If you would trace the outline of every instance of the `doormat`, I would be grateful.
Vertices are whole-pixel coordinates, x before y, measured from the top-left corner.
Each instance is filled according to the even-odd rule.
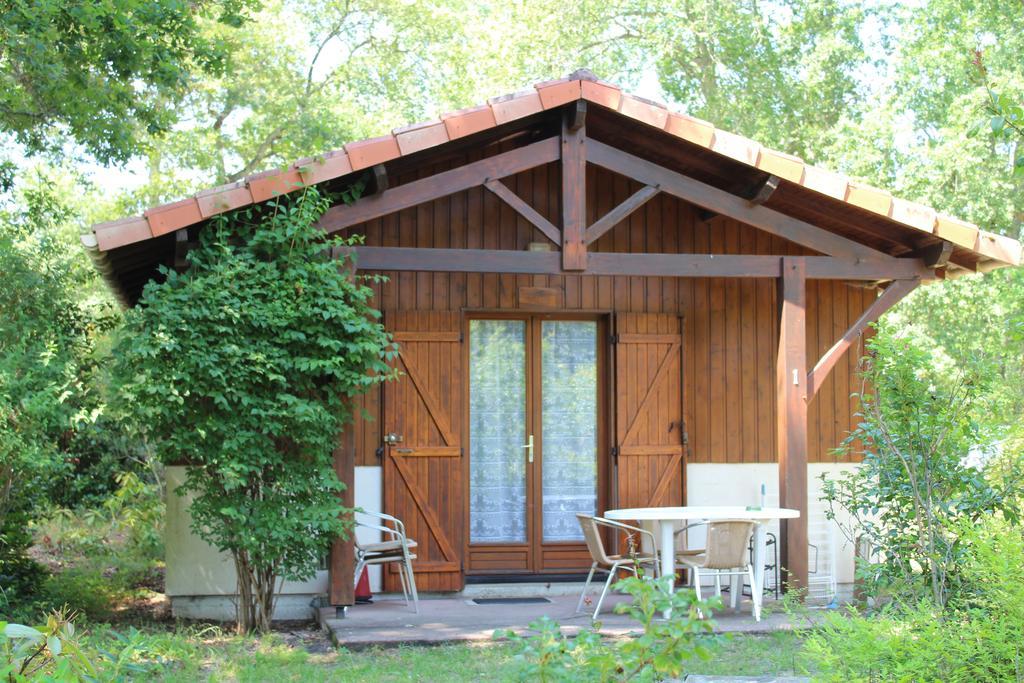
[[[524,597],[520,598],[476,598],[471,601],[479,605],[504,605],[527,604],[547,604],[552,602],[548,598],[540,597]]]

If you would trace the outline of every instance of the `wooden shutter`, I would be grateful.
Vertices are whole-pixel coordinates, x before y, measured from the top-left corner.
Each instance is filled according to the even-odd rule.
[[[684,436],[682,378],[682,320],[673,314],[617,314],[614,350],[615,364],[616,495],[615,508],[683,505],[683,470]]]
[[[418,543],[414,568],[418,589],[435,591],[453,591],[462,589],[463,509],[462,422],[463,364],[461,338],[461,316],[456,312],[401,311],[386,316],[385,322],[401,348],[397,366],[403,377],[384,386],[384,433],[400,435],[401,442],[385,446],[383,470],[385,511],[403,520],[409,537]],[[396,568],[392,566],[385,576],[385,590],[400,590]]]

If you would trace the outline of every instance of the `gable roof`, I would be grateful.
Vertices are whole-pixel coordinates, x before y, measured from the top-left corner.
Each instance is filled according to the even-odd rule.
[[[860,221],[880,239],[916,234],[933,242],[949,241],[959,256],[950,263],[951,274],[1021,264],[1022,250],[1017,240],[982,230],[977,226],[830,171],[807,164],[797,157],[762,146],[753,140],[716,128],[713,124],[671,110],[665,105],[634,96],[582,69],[562,79],[538,83],[529,89],[493,98],[483,104],[441,115],[438,119],[397,128],[387,135],[348,143],[341,149],[298,161],[288,167],[255,174],[240,181],[202,191],[186,199],[150,208],[141,215],[95,225],[82,241],[95,256],[160,237],[201,223],[217,214],[265,201],[305,185],[323,183],[362,172],[376,165],[440,150],[466,138],[475,139],[490,131],[496,132],[543,113],[582,101],[596,105],[596,109],[614,113],[618,121],[650,136],[666,136],[706,162],[723,166],[726,173],[741,167],[760,174],[775,176],[790,190],[774,202],[782,213],[803,213],[805,218],[829,228],[837,209],[846,210],[846,229]],[[111,267],[100,258],[96,263],[101,272]]]

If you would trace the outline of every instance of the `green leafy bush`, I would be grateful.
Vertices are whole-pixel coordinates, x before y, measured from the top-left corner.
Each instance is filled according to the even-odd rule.
[[[830,614],[821,627],[808,632],[803,653],[806,663],[824,681],[948,681],[954,683],[973,683],[977,681],[1019,681],[1024,679],[1024,538],[1018,530],[999,517],[990,517],[976,525],[964,527],[961,532],[973,550],[963,564],[963,590],[941,611],[926,600],[910,607],[892,602],[880,614],[864,615],[854,610],[847,614]]]
[[[337,494],[341,489],[331,458],[341,431],[351,418],[350,397],[389,377],[390,339],[370,305],[372,290],[349,271],[352,256],[343,250],[333,259],[330,250],[351,243],[324,235],[317,223],[330,202],[313,187],[291,196],[216,219],[199,234],[200,247],[189,252],[189,269],[183,274],[164,269],[165,282],[147,284],[139,305],[128,313],[116,350],[115,384],[122,413],[145,433],[162,462],[188,464],[180,494],[192,494],[191,512],[194,532],[234,559],[239,589],[238,624],[241,631],[269,629],[278,580],[311,578],[332,540],[347,533],[350,522]]]
[[[832,519],[845,519],[835,513],[840,508],[850,515],[841,527],[851,541],[867,542],[876,558],[858,567],[859,575],[873,591],[891,591],[910,603],[925,596],[939,609],[962,587],[961,568],[970,553],[970,542],[959,530],[998,513],[1015,524],[1019,515],[1016,489],[1020,479],[1021,459],[1004,460],[1001,477],[987,476],[984,465],[971,463],[968,456],[984,438],[972,413],[973,403],[982,389],[974,376],[961,372],[952,380],[936,377],[932,354],[883,327],[871,341],[863,370],[867,391],[861,394],[861,421],[838,450],[863,456],[862,465],[833,479],[822,475],[824,496]]]
[[[693,590],[672,591],[672,578],[651,580],[641,577],[629,577],[615,584],[614,588],[632,596],[632,601],[616,606],[616,612],[629,614],[643,626],[643,632],[638,636],[613,642],[603,639],[596,629],[583,629],[573,638],[565,636],[557,623],[545,617],[528,625],[537,633],[524,637],[512,631],[501,631],[494,635],[512,640],[517,649],[516,660],[520,680],[563,681],[655,681],[678,676],[690,660],[709,658],[717,642],[713,637],[714,622],[710,618],[711,610],[720,607],[719,598],[699,602]],[[668,610],[672,616],[667,619],[659,618]]]

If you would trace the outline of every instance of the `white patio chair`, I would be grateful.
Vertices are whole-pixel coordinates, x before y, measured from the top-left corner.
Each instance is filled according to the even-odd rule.
[[[417,543],[406,536],[404,524],[397,518],[384,513],[359,510],[357,514],[356,524],[360,527],[374,529],[386,534],[383,541],[361,545],[357,538],[354,543],[356,563],[354,582],[357,583],[364,568],[370,565],[381,565],[396,563],[405,600],[408,606],[411,597],[415,612],[418,614],[418,597],[412,565],[412,560],[416,559],[416,555],[410,551],[417,547]],[[359,520],[360,514],[379,520],[380,524]],[[390,522],[394,527],[386,525]]]
[[[721,576],[746,576],[754,586],[754,570],[748,551],[755,524],[752,520],[712,520],[707,525],[706,547],[702,552],[695,554],[680,553],[676,555],[676,560],[692,569],[694,576],[694,586],[698,600],[702,599],[701,590],[701,570],[712,572],[715,580],[716,595],[721,596]],[[761,596],[758,591],[752,591],[753,614],[756,622],[760,620]],[[732,607],[736,608],[738,597],[738,592],[731,596]]]
[[[607,555],[600,532],[602,526],[630,534],[637,534],[648,538],[652,549],[656,548],[654,535],[649,531],[611,520],[580,513],[576,515],[583,531],[585,540],[593,561],[575,613],[581,611],[595,572],[599,569],[607,572],[608,576],[596,605],[592,618],[596,619],[604,599],[613,580],[621,568],[637,574],[638,567],[648,565],[652,566],[654,575],[658,576],[658,564],[656,552],[646,553],[639,550],[640,544],[636,543],[637,551],[634,555]]]

